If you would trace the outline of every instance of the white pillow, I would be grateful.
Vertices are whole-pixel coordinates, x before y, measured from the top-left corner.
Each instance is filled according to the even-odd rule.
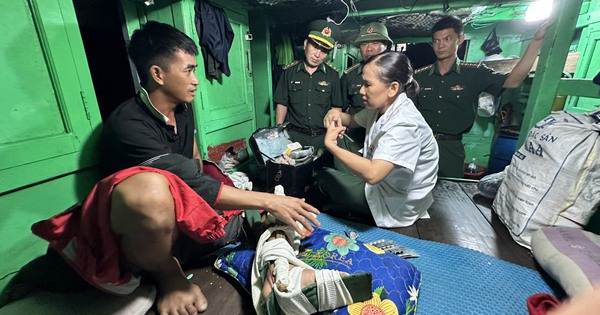
[[[571,297],[576,296],[583,292],[592,288],[592,285],[600,283],[600,236],[593,233],[576,228],[568,227],[546,227],[538,230],[532,235],[531,248],[535,258],[543,269],[561,285],[567,294]]]

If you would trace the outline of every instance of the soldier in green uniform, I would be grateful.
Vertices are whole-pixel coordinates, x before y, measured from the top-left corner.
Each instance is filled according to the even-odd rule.
[[[286,119],[289,121],[288,130],[292,141],[296,141],[305,146],[313,146],[317,149],[324,147],[324,136],[326,132],[323,123],[323,119],[328,111],[333,108],[337,108],[341,110],[342,104],[338,71],[330,65],[324,62],[330,52],[335,46],[336,39],[340,34],[339,28],[335,24],[322,20],[316,20],[309,25],[310,32],[304,42],[305,59],[301,61],[296,61],[285,67],[274,93],[274,101],[277,105],[276,112],[276,125],[282,125]]]
[[[543,23],[530,42],[522,57],[510,73],[506,74],[497,73],[484,65],[477,63],[467,63],[458,59],[457,54],[458,49],[464,40],[464,27],[462,21],[452,16],[445,16],[432,27],[432,46],[437,58],[436,62],[415,71],[415,78],[422,88],[415,100],[415,104],[433,131],[439,147],[439,176],[447,177],[462,178],[464,174],[465,151],[462,141],[462,135],[470,131],[476,117],[478,96],[483,91],[498,97],[505,88],[516,88],[521,84],[528,74],[540,50],[547,28],[552,24],[547,22]]]
[[[364,109],[362,96],[359,92],[363,84],[362,73],[363,66],[368,59],[385,51],[393,44],[392,40],[389,38],[387,28],[382,23],[376,22],[371,22],[361,27],[358,38],[353,42],[360,49],[362,60],[345,71],[340,80],[341,84],[342,96],[344,100],[344,105],[343,110],[353,115]],[[362,148],[365,136],[365,128],[354,128],[348,130],[347,133],[355,142],[355,146]]]

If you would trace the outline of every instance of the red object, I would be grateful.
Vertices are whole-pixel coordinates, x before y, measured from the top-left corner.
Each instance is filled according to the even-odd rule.
[[[48,241],[51,248],[55,250],[89,283],[102,290],[110,293],[119,295],[131,293],[139,284],[139,277],[135,276],[126,265],[119,247],[119,243],[112,230],[110,218],[111,195],[116,185],[133,175],[143,172],[153,172],[161,174],[168,180],[170,189],[175,203],[176,224],[178,229],[199,243],[206,243],[211,242],[225,235],[224,226],[228,221],[221,217],[194,191],[182,180],[172,173],[155,168],[145,167],[133,167],[118,172],[103,179],[95,185],[83,205],[69,209],[49,219],[35,223],[31,228],[34,234]]]
[[[486,175],[487,168],[483,166],[479,165],[477,165],[477,171],[475,172],[470,172],[468,171],[468,167],[470,163],[464,163],[464,178],[471,179],[479,180],[480,179],[484,176]]]
[[[549,311],[559,306],[561,303],[557,298],[549,294],[543,293],[539,293],[528,297],[527,302],[527,308],[530,315],[545,315]]]

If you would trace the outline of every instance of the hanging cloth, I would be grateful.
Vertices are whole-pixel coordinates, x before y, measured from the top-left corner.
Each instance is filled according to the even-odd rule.
[[[227,17],[223,9],[213,6],[207,2],[200,0],[196,0],[195,5],[195,21],[197,32],[199,35],[201,49],[205,64],[205,69],[208,76],[219,80],[222,72],[227,76],[231,75],[228,63],[228,53],[233,43],[234,33]]]
[[[292,42],[290,36],[286,34],[281,34],[281,42],[277,44],[275,49],[278,57],[277,64],[281,66],[285,66],[293,62],[294,60],[293,47]]]
[[[485,56],[489,56],[497,54],[499,54],[502,52],[496,32],[496,28],[494,27],[493,29],[488,35],[486,39],[480,47],[480,48],[485,54]]]

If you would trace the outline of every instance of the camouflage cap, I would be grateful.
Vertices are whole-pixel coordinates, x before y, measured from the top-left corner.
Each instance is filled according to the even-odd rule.
[[[308,38],[312,39],[316,43],[324,48],[329,50],[333,49],[337,40],[340,36],[341,32],[338,27],[334,23],[323,20],[315,20],[309,24],[309,31]]]
[[[363,43],[375,41],[379,41],[385,43],[388,47],[393,44],[392,40],[389,38],[388,33],[386,26],[381,23],[377,22],[371,22],[361,27],[358,38],[356,39],[354,43],[356,46],[360,46]]]

